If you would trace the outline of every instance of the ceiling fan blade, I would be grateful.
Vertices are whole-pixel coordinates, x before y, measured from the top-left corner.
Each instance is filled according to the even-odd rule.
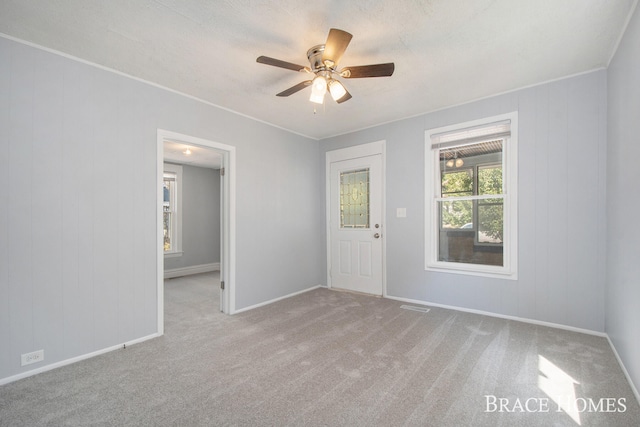
[[[299,91],[312,84],[312,80],[307,80],[309,81],[304,81],[296,85],[277,94],[276,96],[282,97],[286,97],[291,95]]]
[[[352,38],[352,34],[342,30],[331,28],[326,42],[322,57],[323,62],[328,60],[333,62],[332,66],[336,66],[344,53]]]
[[[295,71],[304,71],[306,67],[296,64],[264,56],[259,56],[256,60],[256,62],[277,67],[288,69]]]
[[[341,76],[345,78],[354,78],[377,77],[391,76],[393,73],[395,68],[394,63],[385,63],[383,64],[377,64],[360,66],[346,67],[341,70]]]

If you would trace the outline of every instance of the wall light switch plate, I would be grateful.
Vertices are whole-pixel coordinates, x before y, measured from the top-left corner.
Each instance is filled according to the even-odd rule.
[[[396,216],[399,218],[405,218],[407,216],[406,213],[406,208],[397,208],[397,211]]]

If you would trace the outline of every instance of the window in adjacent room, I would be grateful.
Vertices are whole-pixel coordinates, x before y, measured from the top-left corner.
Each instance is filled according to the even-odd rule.
[[[178,165],[170,164],[165,163],[163,175],[163,209],[164,253],[168,256],[178,256],[182,255],[181,246],[182,216],[181,192],[182,186],[182,167]]]
[[[426,144],[426,202],[426,270],[433,270],[513,278],[517,276],[517,112],[506,115],[427,131]]]

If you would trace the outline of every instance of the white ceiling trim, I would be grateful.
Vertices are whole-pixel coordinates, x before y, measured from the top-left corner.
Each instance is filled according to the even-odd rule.
[[[633,6],[632,6],[622,27],[620,33],[606,65],[607,69],[610,66],[611,62],[615,56],[622,40],[623,39],[629,24],[637,8],[639,0],[634,0]]]

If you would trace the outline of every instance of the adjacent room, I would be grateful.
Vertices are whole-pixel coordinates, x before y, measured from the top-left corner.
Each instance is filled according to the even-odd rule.
[[[634,225],[640,174],[630,161],[640,156],[640,15],[636,0],[496,1],[474,0],[314,2],[270,1],[137,0],[127,2],[26,0],[0,3],[0,169],[6,187],[0,225],[0,425],[489,425],[632,426],[640,420],[640,295],[639,230]]]

